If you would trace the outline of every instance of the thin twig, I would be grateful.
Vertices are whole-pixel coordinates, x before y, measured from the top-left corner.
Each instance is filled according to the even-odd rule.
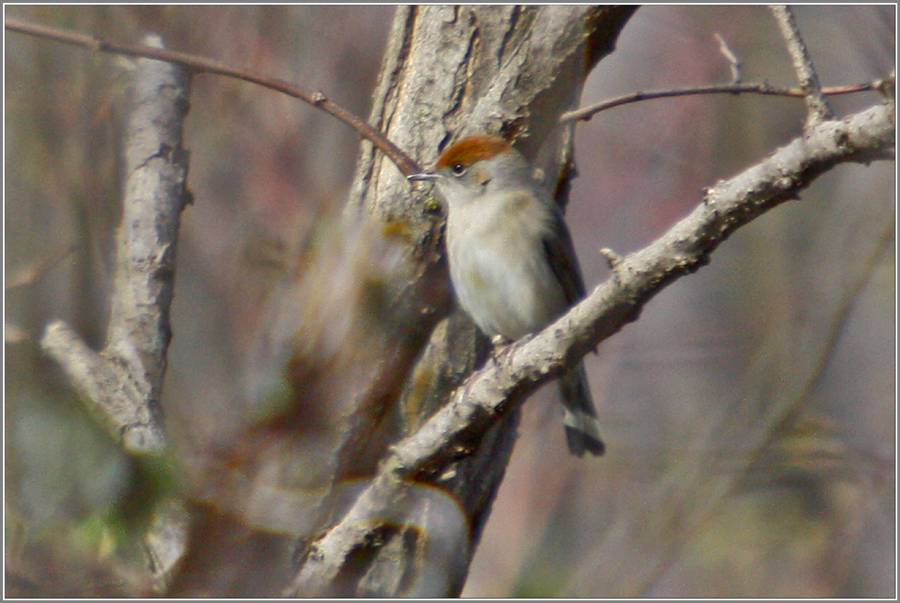
[[[564,113],[560,118],[561,123],[577,120],[589,121],[596,113],[624,105],[646,100],[684,96],[711,94],[738,94],[745,93],[802,98],[806,96],[803,90],[794,88],[789,89],[774,87],[766,83],[747,83],[743,84],[717,84],[632,93],[611,99],[586,107]],[[879,82],[864,83],[823,89],[821,94],[830,95],[837,95],[879,90]]]
[[[787,5],[774,5],[769,7],[774,15],[784,38],[796,72],[799,84],[804,93],[808,108],[807,127],[814,125],[824,120],[834,119],[835,114],[824,95],[815,69],[793,13]]]
[[[282,93],[301,100],[328,113],[356,130],[360,136],[368,140],[393,161],[405,176],[421,171],[416,163],[377,130],[353,113],[334,102],[321,92],[311,92],[281,79],[264,76],[250,70],[235,67],[210,59],[187,53],[105,40],[92,36],[7,18],[4,25],[7,30],[48,39],[97,51],[148,58],[174,63],[190,69],[196,73],[207,73],[231,77],[256,84]]]
[[[741,80],[741,64],[735,53],[731,49],[723,37],[720,34],[716,33],[714,35],[719,44],[719,50],[729,63],[732,78],[731,83],[734,84],[740,84]]]

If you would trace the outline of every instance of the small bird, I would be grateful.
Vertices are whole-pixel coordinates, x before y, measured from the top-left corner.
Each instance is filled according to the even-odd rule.
[[[443,152],[434,169],[407,176],[410,181],[434,181],[448,206],[446,240],[451,281],[459,304],[485,335],[515,340],[544,328],[586,294],[570,235],[557,206],[534,178],[534,169],[523,156],[500,137],[478,134],[461,139]],[[580,457],[586,452],[600,456],[604,450],[583,363],[560,376],[559,384],[565,409],[564,425],[570,452]]]

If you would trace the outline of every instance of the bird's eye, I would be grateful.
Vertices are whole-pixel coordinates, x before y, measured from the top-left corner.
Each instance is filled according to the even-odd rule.
[[[463,175],[466,171],[466,167],[463,163],[458,163],[451,166],[451,171],[455,176],[459,176]]]

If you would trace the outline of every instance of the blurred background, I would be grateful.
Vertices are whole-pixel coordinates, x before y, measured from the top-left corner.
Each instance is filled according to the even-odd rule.
[[[895,166],[883,161],[869,166],[841,166],[822,177],[796,201],[778,208],[737,233],[715,253],[709,266],[666,289],[629,325],[586,361],[608,448],[605,458],[577,460],[568,456],[552,395],[540,393],[525,406],[519,442],[473,562],[464,596],[813,596],[892,597],[895,592]],[[100,560],[117,552],[113,517],[132,486],[136,468],[89,419],[58,368],[40,352],[38,341],[49,320],[65,318],[97,349],[103,346],[113,268],[112,246],[119,213],[119,144],[128,61],[18,34],[5,35],[5,313],[5,510],[8,563],[35,541]],[[169,363],[162,403],[175,444],[212,438],[226,426],[246,371],[264,300],[280,278],[279,259],[342,203],[357,158],[358,138],[348,127],[296,100],[249,84],[212,76],[194,77],[186,136],[194,202],[183,214]],[[567,214],[589,290],[608,276],[602,247],[624,254],[643,248],[696,206],[704,188],[737,173],[800,134],[806,107],[799,99],[719,95],[642,102],[603,113],[578,126],[576,153],[579,168]],[[367,115],[393,12],[392,7],[66,7],[7,7],[6,15],[130,43],[159,32],[170,46],[318,89],[358,115]],[[616,52],[598,65],[584,92],[584,105],[635,91],[730,81],[730,71],[713,34],[721,35],[741,61],[743,81],[793,87],[795,78],[774,21],[765,7],[653,7],[640,8],[620,37]],[[825,87],[886,77],[895,66],[895,10],[893,6],[797,7],[797,18]],[[839,116],[877,104],[876,93],[832,98]]]

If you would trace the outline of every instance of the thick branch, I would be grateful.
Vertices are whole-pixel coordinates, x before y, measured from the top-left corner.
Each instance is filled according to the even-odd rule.
[[[42,348],[57,361],[68,375],[83,401],[94,414],[100,416],[105,427],[126,451],[137,454],[161,452],[165,441],[158,415],[148,400],[148,388],[146,383],[134,378],[128,367],[103,353],[91,350],[71,327],[63,321],[55,321],[47,326],[41,342]]]
[[[186,70],[174,64],[144,59],[137,62],[132,104],[127,126],[125,164],[127,177],[124,193],[122,222],[118,232],[116,270],[111,314],[106,346],[99,354],[89,349],[68,326],[59,321],[48,326],[41,344],[65,369],[90,408],[102,416],[107,427],[130,453],[160,452],[164,444],[159,414],[159,401],[170,335],[169,310],[173,296],[176,237],[186,197],[187,153],[182,146],[183,121],[187,112],[189,77]]]
[[[499,417],[510,411],[530,392],[579,360],[586,352],[636,318],[644,304],[677,278],[693,272],[708,262],[709,255],[736,230],[786,200],[793,199],[819,175],[840,162],[863,162],[887,156],[894,143],[893,105],[875,107],[841,121],[823,123],[743,173],[708,190],[703,204],[653,244],[618,261],[612,278],[595,289],[590,296],[541,333],[517,343],[472,376],[458,390],[452,401],[430,418],[417,432],[397,444],[374,482],[359,497],[341,522],[317,542],[296,584],[312,594],[336,578],[353,553],[377,538],[380,525],[376,518],[386,516],[391,506],[404,499],[412,479],[439,471],[440,467],[478,447],[473,443]]]

